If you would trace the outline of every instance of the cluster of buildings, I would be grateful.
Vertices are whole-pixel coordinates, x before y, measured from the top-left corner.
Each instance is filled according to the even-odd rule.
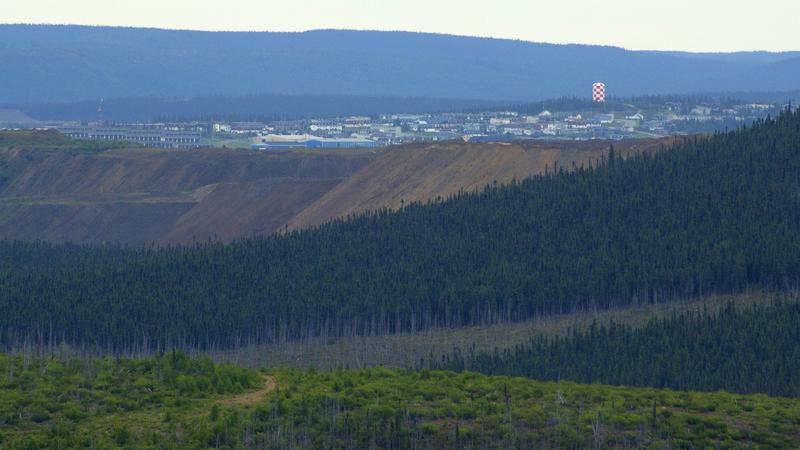
[[[189,149],[202,147],[205,142],[203,138],[202,128],[197,126],[168,126],[156,124],[136,124],[111,126],[100,124],[90,124],[86,125],[65,123],[56,125],[54,128],[66,136],[76,139],[83,139],[105,141],[121,141],[134,142],[148,147]]]
[[[108,141],[131,141],[150,147],[188,149],[220,145],[251,148],[257,150],[373,148],[397,144],[461,139],[472,142],[485,142],[530,139],[555,139],[576,140],[651,137],[706,132],[751,122],[768,114],[775,115],[782,106],[773,104],[739,103],[725,102],[664,101],[640,106],[597,103],[570,111],[547,111],[543,105],[534,112],[518,111],[453,112],[426,114],[389,114],[372,117],[363,116],[260,122],[196,122],[136,124],[78,123],[63,122],[37,125],[55,129],[72,138]]]
[[[709,131],[733,124],[746,123],[777,111],[778,106],[770,104],[745,104],[729,106],[714,104],[686,104],[666,102],[660,105],[639,109],[627,107],[624,111],[606,110],[605,105],[598,105],[583,111],[566,111],[552,112],[545,109],[533,114],[511,111],[494,111],[467,113],[395,114],[372,117],[352,117],[287,121],[235,123],[215,123],[212,129],[216,134],[246,136],[252,139],[251,148],[261,150],[297,148],[366,148],[407,143],[461,139],[472,142],[500,141],[526,139],[560,139],[575,140],[653,137]]]
[[[235,135],[252,137],[251,148],[259,150],[298,148],[367,148],[415,142],[423,142],[462,139],[468,141],[477,141],[548,138],[579,139],[614,137],[610,126],[618,121],[614,114],[600,114],[584,119],[580,114],[572,115],[544,111],[535,115],[525,115],[514,112],[495,112],[419,114],[396,114],[373,117],[354,117],[270,122],[266,123],[217,123],[212,126],[217,137]],[[635,113],[632,117],[622,117],[622,125],[629,129],[637,127],[644,117]]]
[[[713,102],[697,104],[684,104],[677,102],[666,102],[661,110],[656,111],[648,120],[642,122],[640,128],[646,131],[660,135],[685,134],[699,132],[709,132],[727,127],[747,124],[770,115],[775,116],[786,106],[775,104],[763,103],[722,104]]]

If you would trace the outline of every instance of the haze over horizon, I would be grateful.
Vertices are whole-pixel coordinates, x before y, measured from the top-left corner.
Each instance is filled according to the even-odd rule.
[[[497,0],[490,7],[476,2],[410,0],[401,4],[386,4],[361,0],[309,0],[286,3],[233,0],[221,5],[207,1],[173,0],[167,4],[156,0],[142,0],[135,3],[111,4],[97,0],[80,0],[67,3],[53,0],[10,0],[0,15],[0,23],[69,24],[103,26],[120,26],[215,31],[305,31],[321,29],[343,29],[422,32],[565,44],[609,45],[634,50],[657,50],[703,52],[767,51],[774,52],[800,50],[800,33],[796,32],[800,3],[786,0],[755,3],[742,0],[694,2],[690,0],[677,0],[664,5],[625,0],[610,0],[601,6],[589,1],[535,4],[516,0]]]

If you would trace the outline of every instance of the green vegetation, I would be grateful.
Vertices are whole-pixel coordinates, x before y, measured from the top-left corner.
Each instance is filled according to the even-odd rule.
[[[172,418],[206,414],[210,402],[224,394],[238,393],[258,385],[261,379],[257,372],[228,365],[214,365],[208,358],[192,359],[179,352],[162,357],[142,360],[116,359],[55,359],[0,355],[0,448],[106,448],[131,444],[135,440],[142,444],[155,445],[180,433],[181,425]]]
[[[761,121],[751,128],[687,142],[672,150],[621,160],[612,152],[602,166],[568,172],[553,169],[548,175],[427,205],[413,204],[398,212],[381,211],[327,224],[319,228],[222,245],[214,243],[164,249],[93,248],[39,243],[1,242],[0,251],[0,338],[6,347],[33,341],[43,344],[97,345],[118,350],[168,348],[173,345],[224,348],[317,335],[365,335],[511,321],[581,309],[607,308],[742,291],[755,286],[779,291],[797,285],[800,273],[800,112],[786,112],[774,120]]]
[[[706,312],[677,314],[664,318],[655,318],[639,329],[613,323],[608,326],[594,325],[585,331],[576,331],[565,337],[537,337],[512,349],[463,353],[459,349],[432,364],[436,367],[457,370],[473,370],[489,374],[501,374],[553,380],[566,379],[581,382],[599,382],[617,385],[663,387],[708,391],[723,389],[736,392],[800,397],[800,303],[788,303],[779,300],[767,306],[757,305],[746,308],[737,308],[731,305],[716,314]]]
[[[278,387],[253,397],[239,394],[242,390],[258,388],[258,373],[230,366],[215,366],[206,359],[192,359],[177,353],[143,360],[111,359],[58,359],[0,355],[0,447],[12,449],[35,448],[449,448],[471,448],[682,447],[717,447],[721,448],[786,447],[795,444],[800,420],[800,400],[723,393],[691,393],[663,390],[585,385],[568,382],[540,382],[519,378],[439,371],[405,371],[377,368],[323,372],[281,369],[271,372]]]
[[[254,142],[254,136],[243,136],[245,137],[230,135],[221,135],[215,135],[211,143],[214,147],[240,149],[250,149],[250,147]]]
[[[647,116],[663,112],[664,106],[668,105],[675,113],[686,115],[691,113],[691,109],[697,105],[706,103],[717,104],[722,108],[732,108],[738,105],[756,102],[784,102],[798,93],[769,93],[757,94],[740,92],[723,95],[713,93],[692,95],[658,95],[636,96],[621,98],[608,95],[603,105],[593,101],[588,96],[580,97],[561,97],[538,102],[508,105],[495,109],[499,111],[517,111],[521,114],[535,115],[545,110],[552,112],[594,112],[598,113],[613,112],[624,114],[632,114],[640,111]],[[731,129],[737,128],[735,124]]]
[[[130,148],[141,147],[138,143],[122,141],[100,141],[71,139],[54,130],[26,130],[24,131],[0,131],[0,150],[20,149],[42,151],[62,151],[74,154],[85,153],[97,153],[117,148]]]
[[[272,444],[282,448],[294,445],[321,448],[364,448],[373,445],[379,448],[508,448],[666,447],[723,448],[760,446],[781,447],[796,443],[796,431],[800,421],[800,403],[796,400],[714,393],[688,393],[663,390],[584,385],[567,382],[541,382],[518,378],[438,371],[407,372],[375,368],[355,371],[338,370],[328,373],[277,371],[279,390],[269,397],[269,403],[252,415],[256,421],[255,430],[261,427],[285,438]]]
[[[496,106],[498,102],[464,99],[439,99],[435,98],[340,95],[318,95],[256,94],[239,96],[215,95],[176,98],[172,95],[159,97],[151,96],[122,97],[106,99],[104,103],[104,117],[109,120],[124,122],[166,122],[211,121],[241,122],[304,119],[316,119],[324,117],[373,116],[394,113],[427,113],[441,111],[456,111],[468,108]],[[74,120],[89,121],[97,119],[97,100],[63,103],[45,103],[20,106],[29,114],[41,120]]]

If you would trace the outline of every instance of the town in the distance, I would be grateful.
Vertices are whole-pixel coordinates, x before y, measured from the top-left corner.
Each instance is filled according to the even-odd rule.
[[[426,142],[462,139],[469,142],[496,142],[539,139],[554,140],[571,140],[649,138],[698,133],[712,133],[716,130],[733,129],[764,117],[776,115],[787,106],[788,101],[756,101],[749,99],[696,96],[641,97],[626,99],[595,97],[588,98],[568,98],[483,109],[421,113],[388,113],[369,116],[322,117],[287,120],[200,120],[139,122],[135,123],[103,120],[103,103],[98,104],[97,119],[88,121],[62,120],[20,123],[8,118],[4,123],[0,117],[0,128],[26,128],[55,129],[72,138],[109,141],[132,141],[149,147],[186,149],[206,147],[249,148],[255,150],[282,150],[304,148],[372,148],[416,142]]]

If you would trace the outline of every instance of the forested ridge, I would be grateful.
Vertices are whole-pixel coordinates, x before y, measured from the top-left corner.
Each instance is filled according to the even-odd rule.
[[[497,104],[493,102],[465,99],[447,99],[412,97],[359,96],[337,95],[298,95],[261,94],[257,95],[231,96],[214,95],[187,98],[157,97],[136,97],[104,99],[102,118],[111,121],[189,121],[193,120],[212,121],[218,120],[235,121],[258,121],[313,119],[357,115],[375,116],[396,113],[426,113],[444,111],[457,111],[469,108],[483,109]],[[19,105],[20,109],[38,120],[98,120],[97,99],[66,103],[49,103],[30,105]]]
[[[647,325],[637,328],[618,324],[596,325],[585,331],[575,331],[567,337],[534,337],[528,344],[509,349],[482,352],[454,350],[452,354],[433,361],[433,367],[461,371],[465,370],[513,376],[524,376],[540,380],[570,380],[580,382],[597,382],[615,385],[638,386],[707,391],[725,390],[733,392],[799,397],[800,390],[800,304],[778,300],[770,305],[757,305],[745,309],[729,306],[715,315],[707,312],[674,314],[670,317],[652,319]]]
[[[0,242],[0,335],[5,346],[13,346],[25,341],[90,345],[108,349],[145,349],[174,345],[220,348],[320,334],[369,334],[515,320],[578,309],[614,307],[743,290],[751,286],[778,290],[797,287],[800,273],[800,112],[786,112],[773,120],[760,121],[749,128],[688,141],[668,151],[621,159],[612,152],[600,165],[568,171],[554,167],[547,175],[427,204],[410,204],[398,212],[379,211],[332,222],[314,229],[236,242],[229,245],[202,243],[187,247],[134,250],[110,246],[99,248],[41,243]]]

